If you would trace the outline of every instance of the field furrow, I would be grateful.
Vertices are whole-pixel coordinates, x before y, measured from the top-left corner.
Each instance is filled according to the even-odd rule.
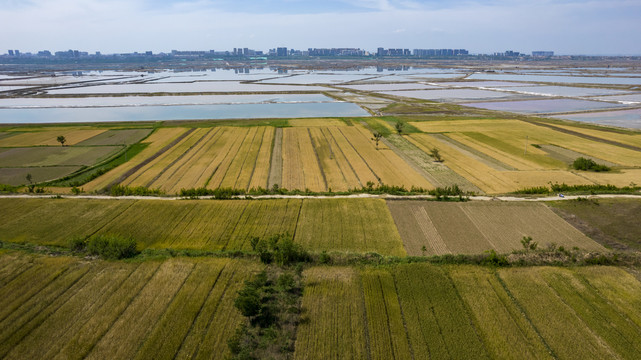
[[[217,166],[211,176],[207,183],[207,189],[214,189],[219,188],[225,179],[232,163],[239,152],[239,150],[247,141],[249,130],[245,128],[235,128],[233,131],[233,135],[235,139],[228,151]]]

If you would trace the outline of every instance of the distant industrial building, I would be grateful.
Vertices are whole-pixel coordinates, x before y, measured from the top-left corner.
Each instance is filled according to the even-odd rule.
[[[532,56],[535,57],[550,57],[554,56],[554,52],[552,51],[532,51]]]

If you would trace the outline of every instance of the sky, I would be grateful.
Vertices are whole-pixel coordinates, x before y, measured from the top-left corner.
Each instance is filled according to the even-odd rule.
[[[374,51],[379,47],[416,49],[443,48],[467,49],[472,53],[492,53],[510,50],[528,53],[534,50],[549,50],[559,54],[614,55],[641,55],[641,0],[361,0],[0,0],[0,54],[7,53],[9,48],[31,53],[40,50],[58,51],[72,49],[91,52],[120,53],[140,51],[168,52],[172,50],[229,50],[239,47],[265,51],[280,46],[297,49],[332,47],[351,47]]]

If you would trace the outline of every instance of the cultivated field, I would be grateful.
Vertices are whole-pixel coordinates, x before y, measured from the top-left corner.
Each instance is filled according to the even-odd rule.
[[[57,130],[50,128],[20,129],[2,134],[11,135],[0,138],[0,184],[16,185],[27,184],[26,175],[31,174],[34,183],[58,179],[79,170],[83,167],[89,167],[102,162],[114,156],[123,149],[124,145],[130,145],[139,141],[149,133],[152,129],[129,129],[111,130],[84,128],[62,127]],[[61,146],[57,140],[57,136],[66,136],[65,146]]]
[[[0,138],[0,147],[16,147],[39,146],[55,146],[60,144],[57,140],[57,136],[64,136],[66,140],[65,145],[71,146],[77,144],[100,134],[106,131],[105,129],[94,129],[88,128],[82,129],[63,127],[56,129],[47,129],[23,132],[15,131],[15,135],[7,137]]]
[[[434,148],[438,148],[445,161],[445,165],[477,186],[486,193],[506,193],[529,187],[544,186],[551,182],[565,183],[569,185],[594,184],[612,184],[618,186],[627,186],[632,182],[638,168],[641,164],[641,157],[637,151],[556,131],[552,129],[515,120],[450,120],[446,121],[415,122],[410,123],[425,133],[411,134],[406,138],[420,149],[427,153]],[[568,170],[568,163],[581,156],[593,158],[598,162],[623,169],[612,173],[598,174],[573,171]],[[598,136],[603,132],[602,140],[613,140],[612,133],[576,128],[581,132],[591,131],[596,133],[588,135]],[[628,143],[636,141],[634,135],[626,135],[629,139]]]
[[[361,199],[302,200],[296,199],[269,200],[199,201],[179,200],[173,201],[129,200],[29,199],[0,199],[0,211],[13,214],[0,225],[0,241],[66,246],[73,237],[87,237],[103,234],[112,234],[136,239],[140,248],[163,248],[213,250],[251,250],[250,241],[252,237],[266,238],[278,234],[288,234],[310,251],[363,252],[377,252],[384,255],[404,256],[405,252],[391,216],[383,200]]]
[[[290,189],[309,189],[313,191],[342,191],[364,187],[369,183],[403,186],[409,190],[412,186],[430,189],[434,186],[420,175],[395,153],[384,146],[379,146],[379,151],[375,148],[370,132],[359,124],[347,127],[285,128],[283,132],[283,187]]]
[[[16,253],[2,253],[0,257],[0,340],[0,356],[7,359],[61,359],[152,358],[156,359],[185,358],[206,359],[228,355],[227,341],[243,318],[232,305],[237,291],[245,280],[261,268],[255,263],[225,259],[180,259],[134,263],[93,261],[88,262],[66,257],[45,257]]]
[[[460,203],[413,201],[387,201],[403,242],[408,255],[479,254],[492,249],[499,253],[506,253],[523,248],[520,242],[524,236],[530,236],[543,247],[551,243],[571,249],[575,246],[587,251],[605,251],[603,247],[587,237],[556,215],[544,205],[535,203],[507,203],[473,202]]]
[[[347,126],[345,122],[329,119],[312,126],[300,120],[292,120],[295,126],[282,129],[282,141],[275,141],[276,129],[272,127],[230,127],[226,126],[194,129],[166,128],[158,130],[143,142],[151,144],[130,161],[84,186],[87,191],[99,190],[117,182],[125,186],[160,189],[172,195],[183,189],[205,187],[209,189],[230,188],[245,190],[270,187],[269,178],[280,179],[279,186],[288,189],[308,190],[316,192],[357,190],[369,183],[403,186],[409,189],[413,186],[430,189],[434,186],[391,150],[383,145],[377,151],[371,138],[371,133],[360,125]],[[274,159],[273,154],[280,154],[280,159]],[[274,160],[281,164],[274,166]]]
[[[303,304],[305,321],[299,327],[295,359],[324,359],[335,353],[344,358],[362,359],[455,358],[537,359],[544,358],[635,358],[641,342],[641,320],[635,308],[641,304],[641,283],[622,269],[605,267],[587,267],[574,270],[550,267],[505,269],[497,271],[473,266],[438,266],[423,264],[411,264],[385,269],[366,269],[317,267],[307,271]]]
[[[641,201],[632,199],[598,199],[600,200],[586,201],[554,202],[549,204],[551,208],[591,237],[616,249],[628,249],[641,250],[641,227],[638,223],[641,212]]]

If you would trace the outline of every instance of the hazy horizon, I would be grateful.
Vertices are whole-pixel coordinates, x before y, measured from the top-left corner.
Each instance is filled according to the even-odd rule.
[[[456,1],[368,0],[331,0],[320,2],[301,0],[196,0],[192,1],[158,0],[0,0],[0,13],[3,23],[0,40],[6,49],[0,49],[0,53],[6,53],[8,49],[17,49],[23,52],[78,50],[91,52],[119,53],[152,51],[156,53],[174,50],[209,50],[224,51],[239,47],[265,51],[280,46],[302,50],[309,48],[351,47],[374,51],[378,48],[464,48],[475,54],[482,54],[512,50],[528,54],[537,50],[547,50],[559,55],[641,55],[641,43],[635,37],[641,30],[641,2],[618,0],[603,2],[585,0],[541,1],[534,3],[518,0]]]

